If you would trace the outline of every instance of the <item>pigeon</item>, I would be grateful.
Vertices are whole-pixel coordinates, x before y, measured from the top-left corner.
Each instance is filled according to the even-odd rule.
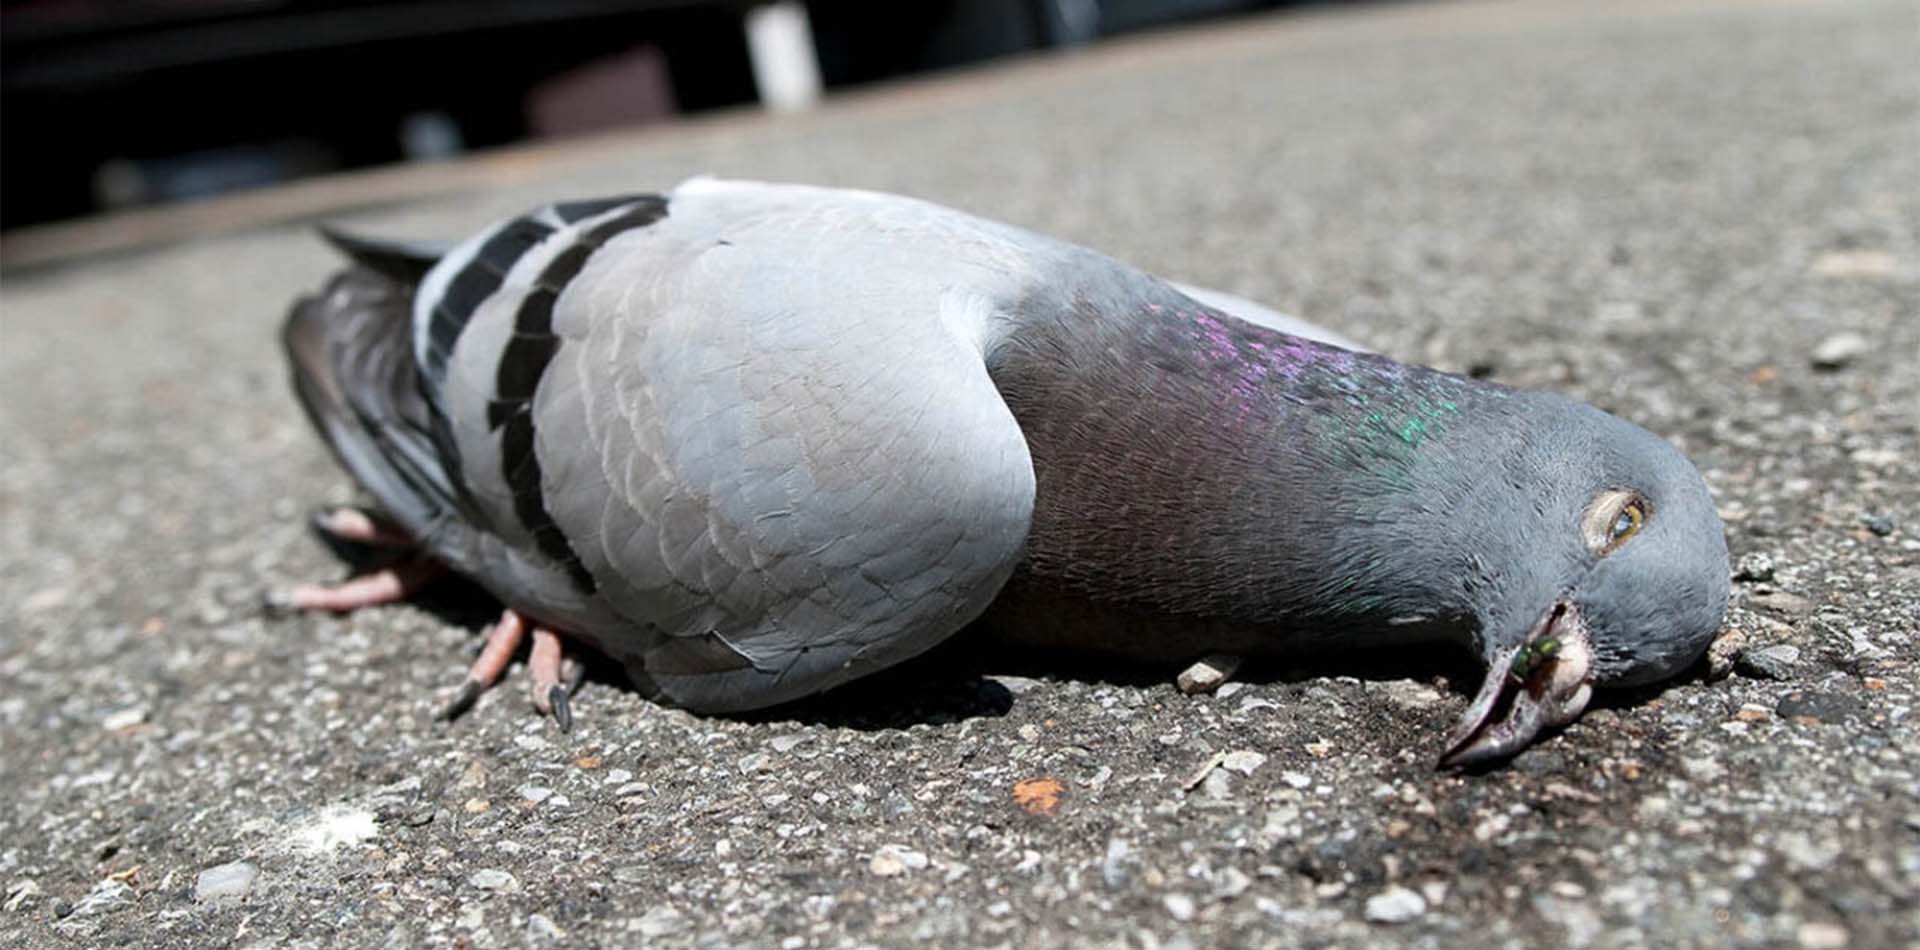
[[[701,713],[729,714],[786,703],[902,663],[974,623],[1021,638],[1158,658],[1459,643],[1486,667],[1484,682],[1445,742],[1441,765],[1468,766],[1507,758],[1581,714],[1597,689],[1669,680],[1698,660],[1721,625],[1731,583],[1724,529],[1701,475],[1677,449],[1648,431],[1578,401],[1392,361],[1328,330],[1227,294],[1166,282],[1095,251],[923,201],[880,193],[697,177],[666,192],[551,203],[447,246],[326,234],[351,264],[293,307],[282,333],[296,393],[328,447],[376,504],[320,512],[314,525],[336,545],[387,552],[383,566],[334,586],[304,585],[280,596],[290,608],[340,611],[401,599],[444,570],[477,582],[506,607],[447,712],[469,708],[528,641],[533,704],[568,728],[578,647],[617,661],[644,695]]]

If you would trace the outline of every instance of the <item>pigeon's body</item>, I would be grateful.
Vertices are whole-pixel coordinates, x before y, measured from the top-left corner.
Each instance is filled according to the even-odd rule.
[[[354,270],[291,319],[287,335],[305,402],[340,457],[411,536],[514,608],[621,660],[645,690],[696,710],[760,708],[829,687],[920,653],[981,615],[1020,636],[1144,655],[1458,637],[1493,655],[1511,647],[1487,629],[1518,622],[1485,602],[1510,590],[1566,600],[1533,581],[1576,556],[1530,546],[1531,528],[1581,519],[1563,508],[1608,487],[1540,449],[1678,455],[1650,435],[1582,405],[1394,363],[1322,330],[1213,292],[1179,288],[1085,249],[927,204],[880,194],[699,180],[664,196],[556,205],[500,225],[448,251],[420,277],[404,253],[362,255],[387,275]],[[1631,491],[1706,496],[1662,455]],[[1725,592],[1687,572],[1683,595],[1716,620]]]

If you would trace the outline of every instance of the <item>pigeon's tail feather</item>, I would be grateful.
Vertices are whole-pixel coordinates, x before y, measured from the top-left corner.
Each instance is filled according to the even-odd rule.
[[[308,415],[340,462],[396,521],[417,539],[426,540],[457,507],[455,491],[432,437],[432,412],[420,391],[410,343],[411,281],[397,280],[370,266],[358,266],[336,274],[319,294],[298,300],[285,322],[282,338],[291,365],[294,388]]]
[[[378,239],[355,235],[331,226],[323,225],[318,228],[319,234],[332,246],[349,259],[403,284],[416,285],[449,249],[450,245],[431,242]]]

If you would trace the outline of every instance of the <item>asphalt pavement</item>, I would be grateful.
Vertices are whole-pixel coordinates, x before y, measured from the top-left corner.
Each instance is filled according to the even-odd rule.
[[[1088,244],[1169,277],[1221,287],[1321,321],[1400,358],[1573,394],[1672,438],[1702,467],[1727,523],[1740,577],[1717,660],[1667,688],[1619,696],[1503,769],[1468,776],[1434,771],[1444,732],[1477,683],[1449,656],[1258,665],[1216,696],[1183,696],[1169,671],[983,650],[966,644],[820,700],[742,720],[657,708],[606,675],[588,682],[567,736],[530,713],[519,674],[453,725],[432,719],[468,661],[487,608],[459,590],[350,616],[264,617],[260,591],[342,570],[303,528],[310,506],[353,496],[289,396],[275,334],[287,304],[334,265],[301,221],[6,274],[0,296],[0,942],[24,947],[624,946],[780,947],[1637,946],[1899,947],[1920,941],[1920,759],[1914,716],[1920,601],[1920,17],[1912,3],[1397,4],[1289,9],[846,96],[802,117],[733,116],[484,160],[474,186],[340,216],[363,231],[449,236],[547,199],[663,187],[696,173],[853,185],[918,195]]]

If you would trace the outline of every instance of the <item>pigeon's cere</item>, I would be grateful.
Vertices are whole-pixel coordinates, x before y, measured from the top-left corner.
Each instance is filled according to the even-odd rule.
[[[872,193],[695,179],[669,194],[552,204],[443,249],[333,237],[358,264],[296,307],[285,330],[297,391],[335,454],[379,503],[379,517],[331,513],[317,525],[340,544],[417,546],[415,557],[344,587],[294,591],[292,605],[337,609],[401,596],[442,566],[472,577],[508,606],[454,708],[466,707],[530,637],[536,703],[568,721],[563,639],[617,658],[648,694],[701,711],[762,708],[828,688],[917,655],[977,619],[1006,636],[1173,659],[1232,650],[1381,649],[1437,638],[1469,645],[1490,671],[1444,753],[1461,765],[1509,755],[1582,713],[1595,688],[1668,678],[1699,657],[1720,624],[1729,584],[1721,524],[1699,475],[1669,444],[1617,418],[1554,395],[1521,391],[1394,362],[1323,329],[1216,292],[1172,285],[1088,250],[921,202]]]

